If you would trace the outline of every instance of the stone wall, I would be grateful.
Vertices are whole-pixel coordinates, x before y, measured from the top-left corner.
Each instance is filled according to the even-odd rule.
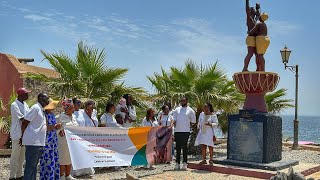
[[[36,101],[37,99],[37,95],[40,93],[47,93],[47,95],[50,91],[49,87],[43,82],[35,80],[28,78],[23,78],[23,86],[28,89],[32,91],[29,95],[29,99]]]

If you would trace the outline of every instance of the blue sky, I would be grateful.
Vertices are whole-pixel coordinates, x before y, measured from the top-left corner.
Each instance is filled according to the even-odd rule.
[[[231,79],[233,73],[241,71],[246,53],[245,39],[246,35],[245,8],[245,0],[228,0],[220,1],[204,0],[200,1],[170,0],[153,1],[145,0],[136,1],[128,0],[109,1],[97,0],[93,1],[75,0],[59,0],[51,1],[27,0],[21,1],[12,0],[8,1],[0,1],[0,19],[1,23],[0,36],[0,52],[11,54],[17,57],[34,58],[34,65],[49,67],[48,63],[42,60],[41,49],[47,52],[56,52],[61,50],[72,56],[75,54],[77,42],[83,41],[98,48],[105,48],[107,53],[107,65],[114,67],[124,67],[130,69],[124,80],[127,85],[143,87],[150,92],[154,91],[150,82],[146,79],[146,75],[151,75],[155,72],[159,72],[161,66],[167,69],[171,66],[182,67],[186,59],[190,58],[197,62],[205,64],[212,63],[218,60]],[[278,88],[288,88],[288,98],[294,99],[294,93],[295,83],[294,74],[287,70],[284,70],[279,51],[286,45],[293,50],[289,64],[299,64],[300,69],[299,100],[299,115],[320,115],[319,77],[319,68],[320,64],[318,54],[319,50],[319,25],[315,23],[319,18],[318,9],[320,5],[319,0],[299,1],[285,0],[277,1],[260,0],[262,11],[269,14],[268,26],[271,43],[266,55],[266,71],[272,71],[278,73],[281,78]],[[282,113],[286,114],[294,114],[294,108]],[[254,63],[251,63],[250,69],[255,70]],[[252,6],[257,1],[251,1]]]

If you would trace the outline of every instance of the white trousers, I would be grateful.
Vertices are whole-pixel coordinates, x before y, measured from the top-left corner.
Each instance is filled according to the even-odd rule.
[[[18,178],[22,176],[23,175],[22,172],[23,165],[25,158],[25,148],[23,145],[22,148],[19,144],[19,140],[12,140],[12,150],[10,160],[10,178]]]

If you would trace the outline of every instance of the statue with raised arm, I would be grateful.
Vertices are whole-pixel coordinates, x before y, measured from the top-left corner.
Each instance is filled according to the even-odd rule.
[[[256,8],[252,7],[249,6],[249,0],[246,0],[246,17],[247,15],[246,22],[248,30],[249,31],[251,31],[255,26],[260,16],[260,4],[256,3]],[[252,34],[247,36],[246,41],[248,52],[245,58],[244,62],[244,66],[242,71],[248,71],[248,66],[253,54],[256,54],[256,35],[254,34]],[[256,62],[257,64],[257,60],[256,58]]]
[[[264,55],[270,43],[270,40],[268,36],[267,37],[268,31],[267,26],[265,23],[265,22],[268,18],[268,14],[266,13],[262,13],[259,18],[259,20],[260,22],[255,25],[254,28],[248,31],[248,35],[250,36],[254,35],[256,36],[255,40],[256,44],[256,55],[257,61],[256,59],[257,65],[257,71],[265,71],[265,62]]]

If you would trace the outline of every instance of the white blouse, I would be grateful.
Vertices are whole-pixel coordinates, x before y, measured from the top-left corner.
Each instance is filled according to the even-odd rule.
[[[98,120],[96,116],[96,112],[95,114],[93,111],[91,119],[84,110],[83,115],[83,117],[85,121],[85,126],[88,127],[98,127]]]
[[[167,115],[161,114],[159,117],[158,122],[159,120],[159,125],[162,126],[171,126],[171,124],[173,121],[173,116],[171,115]]]
[[[73,115],[74,114],[75,115],[77,122],[79,126],[84,127],[85,125],[85,120],[83,116],[84,112],[85,113],[83,109],[79,109],[79,111],[74,111]]]
[[[76,120],[75,114],[74,116],[72,113],[72,117],[69,116],[64,113],[62,113],[56,117],[58,123],[61,123],[63,127],[68,126],[79,126]]]
[[[142,126],[145,127],[149,126],[154,127],[159,126],[158,121],[156,120],[152,121],[154,122],[148,121],[145,117],[142,122]]]
[[[198,124],[198,128],[200,128],[200,132],[202,133],[206,133],[207,129],[212,129],[217,127],[218,125],[218,119],[215,113],[214,113],[211,115],[205,115],[205,113],[203,112],[201,113],[200,114]],[[212,124],[210,125],[212,126],[205,125],[208,123]]]
[[[100,120],[101,124],[103,124],[107,127],[120,127],[120,125],[119,125],[114,117],[114,115],[109,113],[105,113],[101,116]]]

